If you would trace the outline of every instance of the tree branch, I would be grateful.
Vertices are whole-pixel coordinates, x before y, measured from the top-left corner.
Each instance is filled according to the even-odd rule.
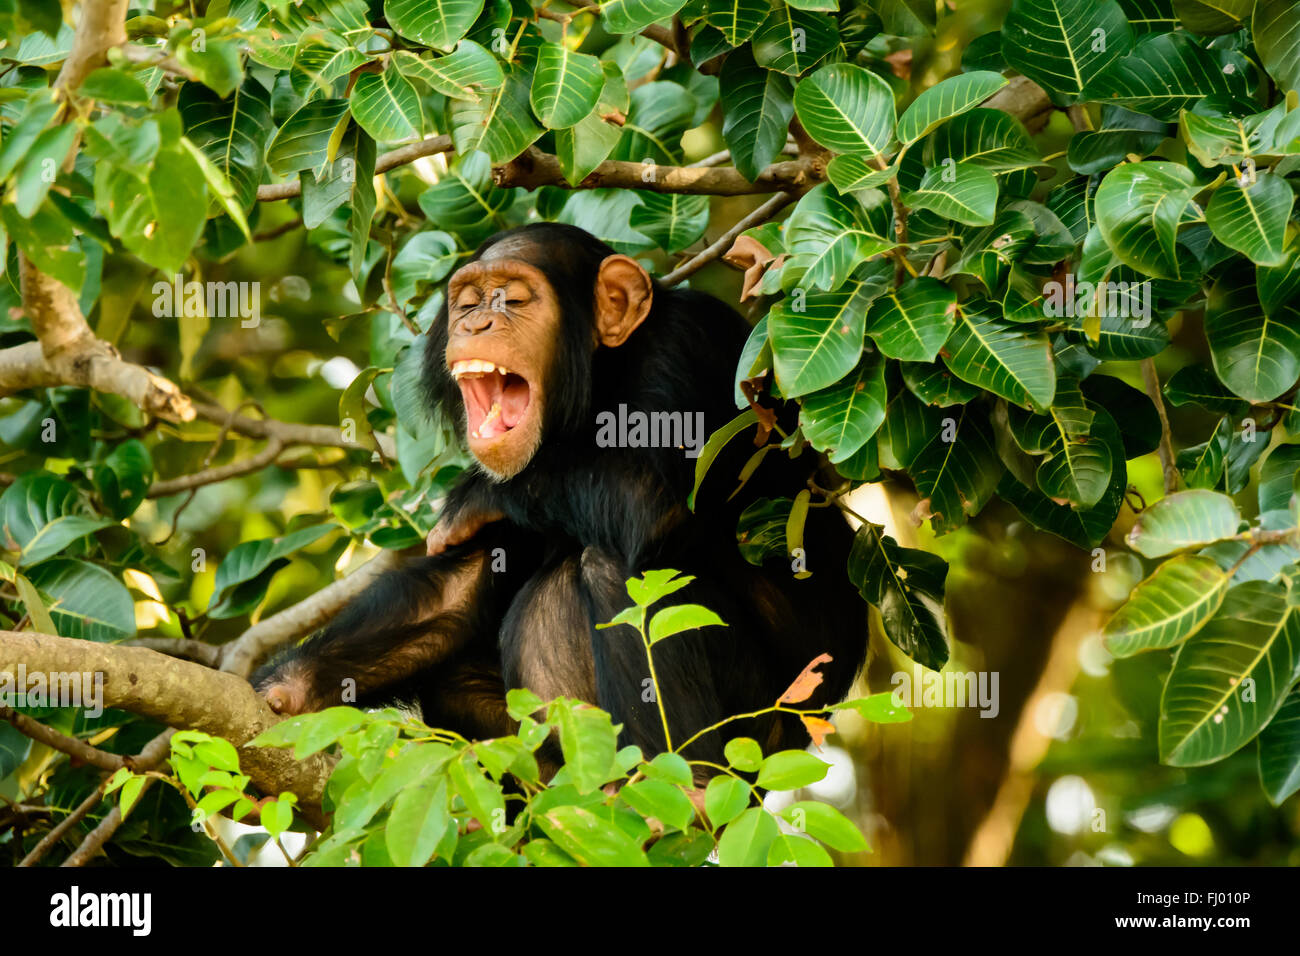
[[[788,193],[780,193],[770,198],[738,222],[702,252],[667,274],[661,281],[665,286],[672,286],[677,284],[726,253],[740,234],[746,230],[767,221],[784,207],[797,199],[796,195]]]
[[[93,672],[103,675],[103,706],[124,709],[175,727],[195,729],[226,738],[241,749],[241,767],[263,793],[271,794],[291,790],[305,803],[305,818],[319,824],[319,797],[333,762],[321,754],[298,763],[287,750],[240,746],[281,720],[243,678],[137,647],[103,644],[29,632],[0,631],[0,671],[16,681],[18,664],[24,664],[27,673]]]
[[[5,720],[21,733],[32,739],[64,753],[82,762],[110,772],[127,765],[127,758],[101,750],[79,739],[66,735],[6,706],[0,706],[0,720]]]
[[[432,137],[394,149],[379,156],[376,162],[375,173],[380,174],[399,166],[406,165],[420,158],[453,150],[453,145],[449,136],[442,135]],[[258,201],[275,201],[301,195],[301,179],[289,182],[274,184],[265,184],[258,187],[257,196]]]

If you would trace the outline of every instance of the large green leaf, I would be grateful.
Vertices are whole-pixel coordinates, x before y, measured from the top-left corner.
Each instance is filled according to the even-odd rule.
[[[1056,377],[1049,340],[1045,333],[998,318],[990,304],[973,301],[960,308],[955,327],[944,348],[944,360],[951,371],[964,380],[1001,396],[1014,404],[1044,411],[1052,404],[1056,386]]]
[[[800,121],[813,139],[833,152],[877,156],[884,152],[892,140],[896,115],[893,94],[886,80],[866,69],[845,62],[823,67],[795,87],[794,106]]]
[[[1177,231],[1188,203],[1200,188],[1188,167],[1169,162],[1158,161],[1123,165],[1110,172],[1101,183],[1095,198],[1096,217],[1101,233],[1110,249],[1120,261],[1147,275],[1159,278],[1179,278],[1179,269],[1176,251]]]
[[[1237,532],[1241,517],[1236,505],[1229,496],[1208,490],[1194,489],[1169,495],[1142,511],[1126,537],[1128,545],[1147,558],[1154,558],[1199,547],[1234,536]]]
[[[420,137],[424,131],[419,95],[411,83],[391,61],[382,73],[365,72],[358,76],[348,101],[351,113],[358,124],[377,142],[400,142]]]
[[[314,170],[323,167],[331,158],[331,146],[340,125],[347,122],[349,103],[344,99],[318,99],[302,106],[289,117],[275,134],[267,150],[267,162],[275,173],[282,175],[304,170]]]
[[[767,0],[707,0],[707,23],[720,30],[729,45],[737,47],[749,40],[768,16],[770,4]]]
[[[567,182],[577,185],[611,154],[622,136],[622,127],[603,118],[607,115],[615,116],[629,109],[630,101],[625,80],[619,67],[614,63],[603,63],[604,84],[595,110],[573,127],[555,131],[556,153]]]
[[[1290,795],[1300,790],[1300,685],[1289,693],[1283,704],[1258,737],[1258,763],[1261,782],[1270,802],[1279,807]]]
[[[1162,694],[1159,730],[1159,748],[1162,761],[1175,766],[1197,766],[1211,763],[1234,752],[1256,735],[1271,720],[1300,674],[1300,616],[1287,600],[1287,588],[1279,582],[1250,581],[1230,588],[1217,614],[1180,647]]]
[[[847,564],[848,576],[866,600],[878,608],[886,635],[909,657],[926,667],[937,671],[947,662],[949,655],[943,597],[948,566],[941,558],[926,551],[902,547],[891,537],[884,535],[880,526],[865,523],[857,530]]]
[[[1070,140],[1067,156],[1070,167],[1076,172],[1085,175],[1093,175],[1115,167],[1130,155],[1147,157],[1162,143],[1168,133],[1168,124],[1145,115],[1115,105],[1105,105],[1102,111],[1102,125],[1098,131],[1079,131]]]
[[[971,406],[965,406],[941,417],[926,443],[907,469],[923,499],[916,514],[930,516],[935,535],[942,535],[963,525],[969,517],[978,514],[994,493],[1004,470],[994,447],[990,428],[981,411]]]
[[[1180,110],[1190,108],[1198,99],[1215,94],[1245,93],[1240,70],[1225,71],[1216,59],[1185,32],[1146,35],[1139,39],[1132,53],[1116,61],[1090,83],[1086,92],[1086,98],[1123,106],[1168,121],[1176,120]]]
[[[703,235],[709,221],[709,196],[656,193],[647,192],[640,196],[641,204],[633,209],[630,218],[631,227],[643,234],[655,245],[669,253],[675,253],[689,246]]]
[[[398,51],[393,54],[393,61],[408,78],[423,82],[434,90],[454,99],[476,99],[481,93],[498,89],[505,79],[499,60],[478,44],[469,40],[462,40],[452,52],[443,56],[419,57],[408,51]]]
[[[1205,333],[1218,376],[1234,393],[1251,402],[1271,401],[1287,391],[1300,377],[1300,311],[1293,305],[1284,305],[1271,314],[1265,311],[1259,301],[1249,272],[1237,271],[1229,274],[1213,287],[1207,297]]]
[[[455,100],[448,104],[448,119],[455,148],[460,153],[476,150],[486,153],[494,164],[502,164],[518,156],[543,134],[544,130],[533,121],[529,95],[529,77],[517,66],[508,72],[500,88],[473,101]]]
[[[101,642],[114,642],[132,637],[136,632],[133,600],[126,588],[116,576],[104,568],[86,561],[60,557],[45,561],[31,570],[28,578],[42,591],[54,600],[48,611],[61,636]]]
[[[910,279],[895,291],[889,291],[874,302],[867,317],[866,330],[887,357],[906,361],[933,362],[954,328],[957,309],[956,292],[936,279],[924,276]]]
[[[990,225],[994,220],[998,196],[998,183],[993,173],[978,165],[961,163],[931,167],[916,189],[903,195],[904,204],[913,209],[928,210],[943,218],[969,225]]]
[[[805,437],[817,450],[827,452],[833,463],[843,462],[855,453],[874,436],[884,419],[887,396],[884,360],[879,353],[872,351],[864,357],[855,372],[829,388],[807,395],[801,402],[799,422]]]
[[[801,199],[786,224],[786,245],[794,261],[806,269],[801,284],[820,289],[833,290],[841,286],[863,261],[896,246],[887,234],[888,227],[887,216],[871,216],[858,200],[863,195],[884,199],[878,191],[852,196],[841,196],[825,183],[812,190]]]
[[[989,71],[974,71],[945,79],[922,92],[904,112],[897,125],[896,137],[903,145],[909,145],[919,140],[944,122],[975,107],[1006,85],[1007,81],[1001,74]]]
[[[1282,90],[1300,90],[1300,9],[1295,0],[1258,0],[1254,7],[1252,26],[1252,36],[1265,68]]]
[[[451,50],[475,22],[484,6],[484,0],[384,0],[384,14],[390,26],[403,38],[445,51]]]
[[[685,5],[686,0],[606,0],[601,6],[602,21],[607,31],[617,34],[627,34],[636,33],[656,22],[671,17]]]
[[[786,75],[756,66],[748,49],[744,48],[729,54],[719,77],[721,102],[724,120],[722,135],[737,170],[751,182],[774,160],[784,146],[789,125],[794,112],[791,81]]]
[[[1282,177],[1261,171],[1253,183],[1244,184],[1236,178],[1231,179],[1215,191],[1205,211],[1205,221],[1216,238],[1228,246],[1242,253],[1259,265],[1276,267],[1285,261],[1284,246],[1287,226],[1295,199],[1293,190]]]
[[[631,92],[627,120],[623,127],[623,133],[612,158],[641,162],[672,164],[679,162],[681,157],[680,140],[685,131],[695,125],[695,99],[688,90],[675,82],[657,81],[639,86]]]
[[[943,125],[927,140],[925,151],[925,167],[941,166],[947,158],[959,163],[969,163],[984,167],[995,173],[1004,173],[1043,165],[1040,155],[1024,126],[1014,117],[1001,110],[976,108],[959,115]]]
[[[877,269],[852,277],[838,291],[789,297],[778,303],[768,315],[769,338],[772,344],[775,376],[782,395],[795,398],[829,387],[849,373],[857,364],[863,349],[865,316],[870,303],[886,286],[890,276]]]
[[[530,99],[534,111],[545,127],[552,129],[573,127],[595,108],[604,85],[605,79],[600,60],[593,56],[574,52],[563,43],[546,43],[540,49],[532,83]]]
[[[760,65],[791,76],[798,76],[806,72],[827,56],[839,45],[840,37],[835,20],[825,14],[800,10],[778,1],[750,42],[756,62]]]
[[[1216,562],[1202,555],[1180,555],[1158,566],[1155,572],[1137,586],[1129,598],[1112,616],[1105,626],[1103,636],[1111,653],[1117,657],[1129,657],[1139,652],[1175,646],[1197,632],[1220,607],[1228,588],[1229,578]]]
[[[1089,435],[1094,413],[1088,408],[1076,382],[1071,379],[1060,382],[1048,413],[1050,441],[1046,449],[1048,456],[1037,469],[1036,480],[1039,490],[1055,501],[1065,501],[1077,508],[1090,509],[1101,500],[1110,484],[1113,461],[1108,444]]]
[[[1255,0],[1173,0],[1173,8],[1183,26],[1191,32],[1208,36],[1220,35],[1235,32],[1247,23],[1255,4]]]
[[[178,95],[178,106],[187,137],[213,162],[229,181],[243,209],[251,208],[263,172],[269,131],[272,127],[270,95],[257,80],[248,80],[224,101],[202,84],[186,83]]]
[[[1008,63],[1046,89],[1072,100],[1079,99],[1086,87],[1101,71],[1133,47],[1132,31],[1124,12],[1116,0],[1014,0],[1002,27],[1002,52]]]

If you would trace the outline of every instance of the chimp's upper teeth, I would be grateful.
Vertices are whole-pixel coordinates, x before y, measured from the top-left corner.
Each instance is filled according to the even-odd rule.
[[[468,359],[466,360],[459,360],[454,363],[451,370],[453,377],[459,378],[465,375],[497,372],[504,375],[509,374],[509,370],[502,366],[497,366],[491,362],[479,359]]]

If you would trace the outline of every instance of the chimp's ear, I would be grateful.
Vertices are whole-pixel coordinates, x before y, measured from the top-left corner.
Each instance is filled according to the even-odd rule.
[[[648,316],[652,304],[653,290],[651,279],[643,268],[632,258],[621,254],[607,257],[601,264],[595,283],[595,302],[596,338],[599,344],[614,347],[621,345]]]

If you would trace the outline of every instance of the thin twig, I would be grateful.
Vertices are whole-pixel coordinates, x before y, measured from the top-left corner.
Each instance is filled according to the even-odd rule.
[[[661,281],[664,286],[673,286],[692,275],[704,266],[722,256],[732,245],[737,237],[746,230],[767,221],[787,205],[795,201],[798,197],[791,193],[780,193],[771,197],[737,223],[706,249],[665,276]]]
[[[0,720],[5,720],[22,734],[84,763],[112,772],[127,765],[127,758],[101,750],[79,739],[66,735],[6,706],[0,706]]]
[[[1167,495],[1177,489],[1180,478],[1175,462],[1170,425],[1162,394],[1157,370],[1153,358],[1146,358],[1141,363],[1144,382],[1147,394],[1156,408],[1161,426],[1161,436],[1158,450],[1163,472],[1164,490]]]

